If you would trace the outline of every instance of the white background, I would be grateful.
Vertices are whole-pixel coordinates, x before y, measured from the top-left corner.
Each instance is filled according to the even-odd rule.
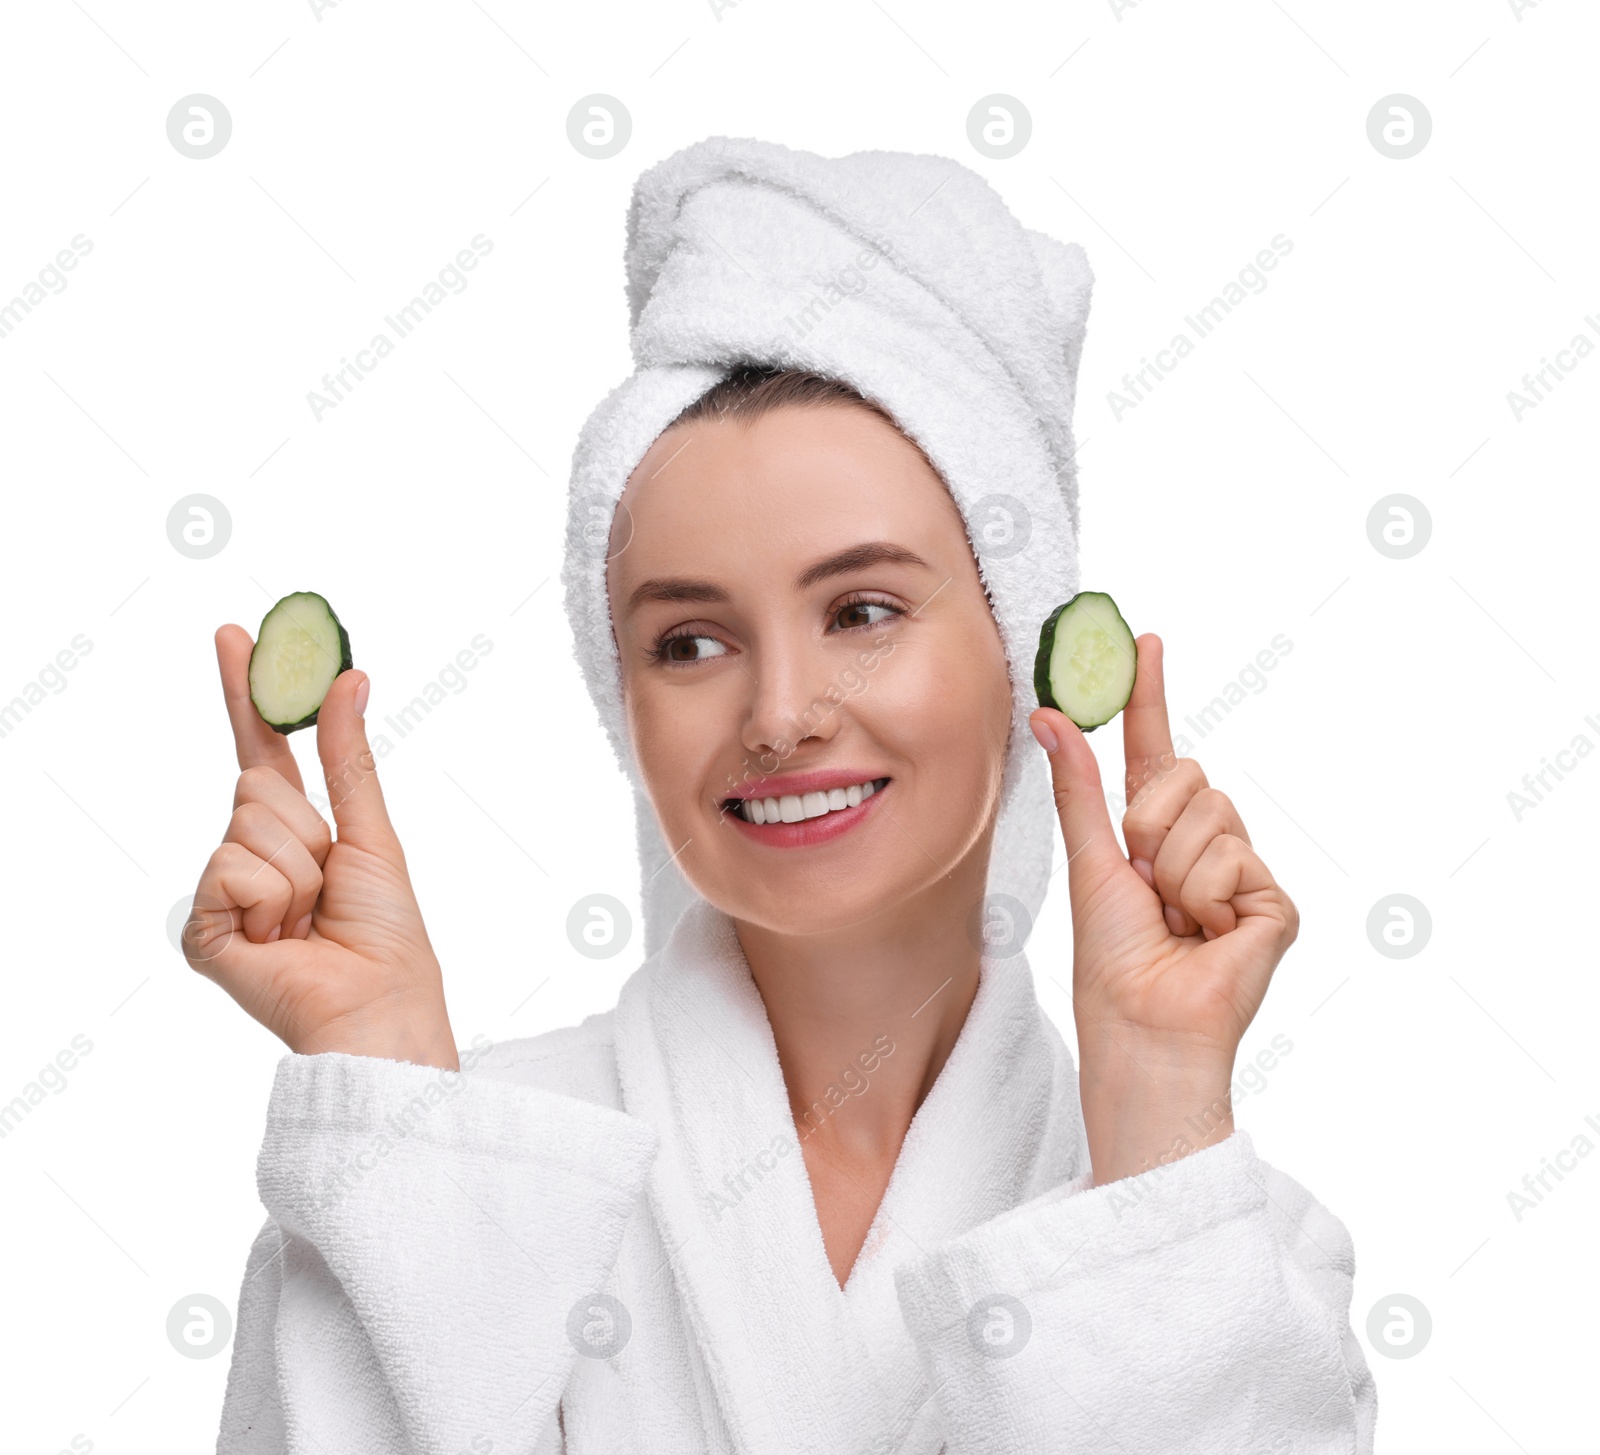
[[[1264,1156],[1303,1182],[1351,1228],[1358,1258],[1352,1319],[1379,1380],[1379,1450],[1570,1451],[1591,1426],[1600,1156],[1587,1158],[1518,1222],[1506,1195],[1600,1116],[1591,837],[1600,755],[1586,757],[1519,822],[1506,795],[1600,716],[1593,648],[1594,413],[1600,358],[1588,357],[1518,421],[1506,394],[1580,332],[1600,340],[1594,197],[1596,14],[1578,2],[1350,3],[943,5],[824,0],[535,7],[523,1],[155,6],[86,0],[7,13],[0,303],[83,233],[93,252],[0,343],[5,493],[0,703],[19,693],[80,632],[93,649],[0,744],[8,1013],[0,1017],[0,1104],[81,1034],[94,1049],[0,1144],[6,1449],[48,1455],[82,1434],[100,1452],[211,1449],[228,1360],[180,1358],[164,1333],[169,1309],[195,1292],[233,1303],[260,1211],[253,1168],[279,1045],[176,954],[166,924],[226,827],[236,769],[210,638],[297,588],[325,591],[350,627],[374,733],[481,632],[494,649],[379,769],[445,972],[457,1041],[530,1035],[609,1007],[640,953],[587,960],[566,941],[566,911],[586,893],[638,902],[628,798],[574,664],[557,575],[569,453],[587,410],[627,373],[623,214],[638,171],[705,134],[753,135],[833,155],[870,147],[947,153],[987,175],[1024,223],[1084,244],[1098,277],[1078,398],[1085,585],[1113,591],[1135,629],[1162,633],[1176,730],[1282,632],[1293,651],[1193,750],[1301,907],[1304,922],[1240,1056],[1286,1034],[1294,1049],[1237,1113]],[[480,232],[494,248],[454,294],[319,423],[306,396]],[[1293,251],[1143,402],[1117,420],[1107,396],[1281,232]],[[1071,1036],[1064,876],[1029,945],[1044,1004]],[[169,508],[197,491],[226,502],[233,534],[219,555],[193,561],[167,543]],[[567,112],[593,91],[622,100],[634,132],[619,156],[594,161],[567,141]],[[988,160],[966,138],[972,104],[999,91],[1026,104],[1033,137],[1015,158]],[[1386,1359],[1366,1341],[1368,1310],[1398,1292],[1427,1306],[1434,1333],[1416,1358]],[[195,91],[225,103],[234,133],[211,159],[181,156],[165,134],[169,109]],[[1396,161],[1368,141],[1367,113],[1391,92],[1420,98],[1434,120],[1427,147]],[[1418,555],[1390,560],[1368,543],[1367,512],[1393,492],[1424,502],[1433,534]],[[1434,927],[1419,955],[1391,960],[1368,942],[1368,911],[1395,892],[1422,900]],[[1119,732],[1093,737],[1108,783],[1121,780]],[[313,733],[294,742],[315,783]]]

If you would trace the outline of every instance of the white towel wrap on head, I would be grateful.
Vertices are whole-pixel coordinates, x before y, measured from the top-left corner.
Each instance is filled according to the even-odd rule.
[[[615,506],[644,451],[680,411],[739,364],[809,369],[843,380],[886,408],[941,472],[965,521],[1010,666],[1014,720],[987,889],[994,912],[1018,919],[1011,945],[1020,948],[1044,900],[1058,829],[1045,765],[1025,722],[1036,706],[1031,670],[1041,622],[1078,589],[1076,473],[1071,415],[1093,277],[1082,249],[1021,226],[985,179],[947,157],[870,150],[832,159],[752,139],[712,138],[682,149],[638,178],[628,216],[627,267],[634,373],[599,404],[583,427],[572,465],[563,584],[578,660],[615,752],[635,791],[647,957],[661,946],[694,893],[664,843],[629,743],[605,582],[607,542]]]

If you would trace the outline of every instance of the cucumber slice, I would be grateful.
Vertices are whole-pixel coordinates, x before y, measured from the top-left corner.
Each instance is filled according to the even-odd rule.
[[[248,677],[251,699],[260,717],[277,733],[288,734],[316,723],[320,707],[335,678],[353,666],[349,637],[327,600],[315,592],[297,592],[280,599],[263,618],[249,664]]]
[[[1035,685],[1040,705],[1058,709],[1086,733],[1111,720],[1125,707],[1132,693],[1137,667],[1137,647],[1133,635],[1110,596],[1100,592],[1081,592],[1051,613],[1042,626],[1035,666]]]

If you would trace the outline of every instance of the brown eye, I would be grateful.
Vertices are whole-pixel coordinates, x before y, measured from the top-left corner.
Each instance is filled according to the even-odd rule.
[[[694,664],[714,656],[725,654],[723,644],[709,635],[686,632],[664,638],[652,654],[655,660],[674,665]],[[697,652],[696,643],[710,643],[710,649],[704,653]]]
[[[889,603],[866,599],[846,603],[837,610],[835,619],[844,631],[882,624],[885,619],[903,615],[902,609]],[[887,613],[889,617],[872,618],[867,614],[875,609]]]

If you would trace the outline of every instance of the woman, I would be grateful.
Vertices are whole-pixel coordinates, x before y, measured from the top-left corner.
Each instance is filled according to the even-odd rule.
[[[1157,636],[1143,635],[1124,731],[1129,806],[1119,849],[1092,752],[1068,718],[1032,704],[1031,658],[1040,620],[1078,587],[1070,406],[1092,279],[1081,251],[1021,228],[980,178],[944,159],[869,152],[833,161],[758,142],[711,139],[676,154],[640,178],[628,223],[635,373],[590,416],[574,462],[564,579],[580,662],[637,804],[648,956],[611,1012],[539,1037],[456,1052],[441,981],[364,737],[365,674],[341,674],[317,722],[338,840],[306,800],[285,742],[255,717],[245,685],[249,635],[224,626],[217,648],[241,769],[233,819],[197,890],[187,956],[285,1040],[257,1174],[268,1217],[247,1266],[218,1451],[850,1452],[1371,1451],[1376,1392],[1348,1321],[1353,1259],[1345,1227],[1232,1127],[1233,1056],[1299,923],[1227,797],[1171,750]],[[1065,844],[1079,1067],[1035,999],[1024,943],[1052,876],[1053,837]]]

